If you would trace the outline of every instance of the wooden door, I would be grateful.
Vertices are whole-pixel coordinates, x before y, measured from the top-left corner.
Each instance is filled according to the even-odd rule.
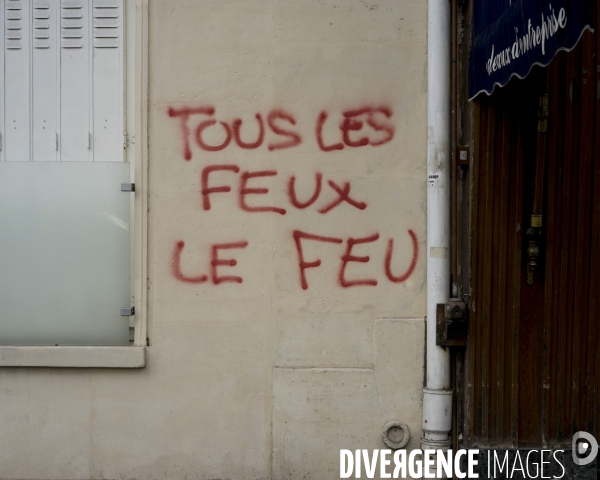
[[[600,36],[586,32],[573,52],[560,52],[548,68],[535,67],[526,80],[515,79],[489,97],[482,95],[475,102],[475,147],[472,174],[473,187],[472,206],[470,321],[465,368],[464,441],[469,446],[494,447],[533,447],[569,444],[573,433],[582,429],[600,437],[600,218]],[[531,286],[527,280],[528,249],[531,238],[528,234],[536,193],[543,220],[541,228],[534,231],[539,254]],[[539,101],[543,94],[548,94],[547,133],[538,133]]]

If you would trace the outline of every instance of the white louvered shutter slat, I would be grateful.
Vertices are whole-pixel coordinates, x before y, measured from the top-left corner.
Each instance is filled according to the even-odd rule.
[[[89,0],[61,0],[61,22],[60,87],[60,161],[88,161],[92,160],[88,143],[90,128],[90,86],[90,82]]]
[[[0,34],[0,161],[5,161],[5,91],[5,45],[6,19],[6,10],[0,1],[0,24],[2,27]]]
[[[29,0],[5,0],[4,4],[5,12],[4,45],[4,70],[5,74],[4,95],[4,124],[3,147],[5,151],[5,158],[12,161],[30,161],[30,58],[29,54],[30,46],[30,15]]]
[[[59,13],[55,0],[33,0],[33,26],[32,73],[32,152],[34,161],[56,161],[58,153],[57,135],[59,130],[58,125],[58,84],[59,80],[58,49]]]
[[[123,156],[123,67],[123,48],[122,44],[123,20],[123,8],[121,0],[92,0],[93,14],[93,100],[94,107],[93,120],[93,152],[95,161],[123,161]]]

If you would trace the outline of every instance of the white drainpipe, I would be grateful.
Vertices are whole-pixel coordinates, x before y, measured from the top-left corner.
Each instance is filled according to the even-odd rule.
[[[436,304],[448,302],[450,291],[450,193],[451,184],[450,125],[451,119],[450,106],[451,74],[450,69],[451,29],[450,0],[428,0],[428,147],[427,151],[428,171],[427,204],[427,328],[426,384],[423,400],[423,449],[447,449],[451,443],[449,436],[452,422],[452,399],[449,350],[436,346]]]

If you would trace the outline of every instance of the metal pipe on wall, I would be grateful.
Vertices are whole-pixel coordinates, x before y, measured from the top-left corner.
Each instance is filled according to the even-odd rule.
[[[451,129],[451,61],[451,9],[450,0],[428,0],[428,140],[427,155],[428,175],[427,198],[427,283],[426,382],[423,399],[423,449],[446,449],[451,445],[449,436],[452,419],[452,395],[450,373],[450,351],[436,345],[436,304],[448,302],[450,294],[450,215],[451,169],[450,139]]]

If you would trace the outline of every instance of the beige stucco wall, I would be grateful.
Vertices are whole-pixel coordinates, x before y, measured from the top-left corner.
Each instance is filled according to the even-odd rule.
[[[339,448],[384,448],[379,431],[390,420],[404,420],[413,432],[409,448],[419,446],[424,347],[425,284],[426,110],[426,3],[421,0],[150,0],[149,16],[149,305],[147,366],[144,370],[0,369],[0,478],[248,479],[271,478],[339,478]],[[201,122],[212,118],[231,126],[235,117],[243,120],[241,137],[248,143],[257,138],[256,113],[260,113],[265,129],[263,144],[254,149],[241,149],[233,140],[220,151],[202,150],[194,133]],[[320,112],[328,113],[321,134],[326,145],[341,142],[344,111],[370,109],[350,119],[357,130],[348,131],[348,144],[367,137],[368,145],[324,152],[319,147],[316,130]],[[245,211],[240,207],[240,182],[244,172],[270,171],[269,176],[251,176],[246,187],[268,189],[268,193],[245,195],[247,205],[285,209],[285,213]],[[205,207],[201,190],[203,169],[212,165],[234,165],[240,170],[209,173],[208,187],[230,186],[232,191],[209,194],[210,210]],[[304,269],[307,289],[302,287],[295,231],[330,238],[329,242],[300,238],[304,262],[322,261],[318,267]],[[305,202],[314,194],[316,173],[321,175],[323,185],[316,201],[302,210],[292,205],[288,190],[293,175],[298,201]],[[238,242],[237,248],[215,250],[219,259],[236,259],[236,265],[211,267],[211,246]],[[193,135],[185,138],[182,121],[184,108],[214,107],[214,115],[191,115],[186,124]],[[200,132],[202,141],[215,146],[226,137],[219,123]],[[340,285],[340,268],[346,253],[345,281],[375,279],[378,285]],[[294,132],[299,141],[291,148],[268,148],[293,137],[276,134],[277,127]],[[321,214],[337,198],[347,182],[354,205],[345,201]],[[242,281],[214,283],[214,276],[238,276]],[[348,238],[372,240],[357,244],[348,252]],[[386,259],[390,238],[394,248],[386,275]],[[369,262],[359,262],[353,257],[369,256]]]

